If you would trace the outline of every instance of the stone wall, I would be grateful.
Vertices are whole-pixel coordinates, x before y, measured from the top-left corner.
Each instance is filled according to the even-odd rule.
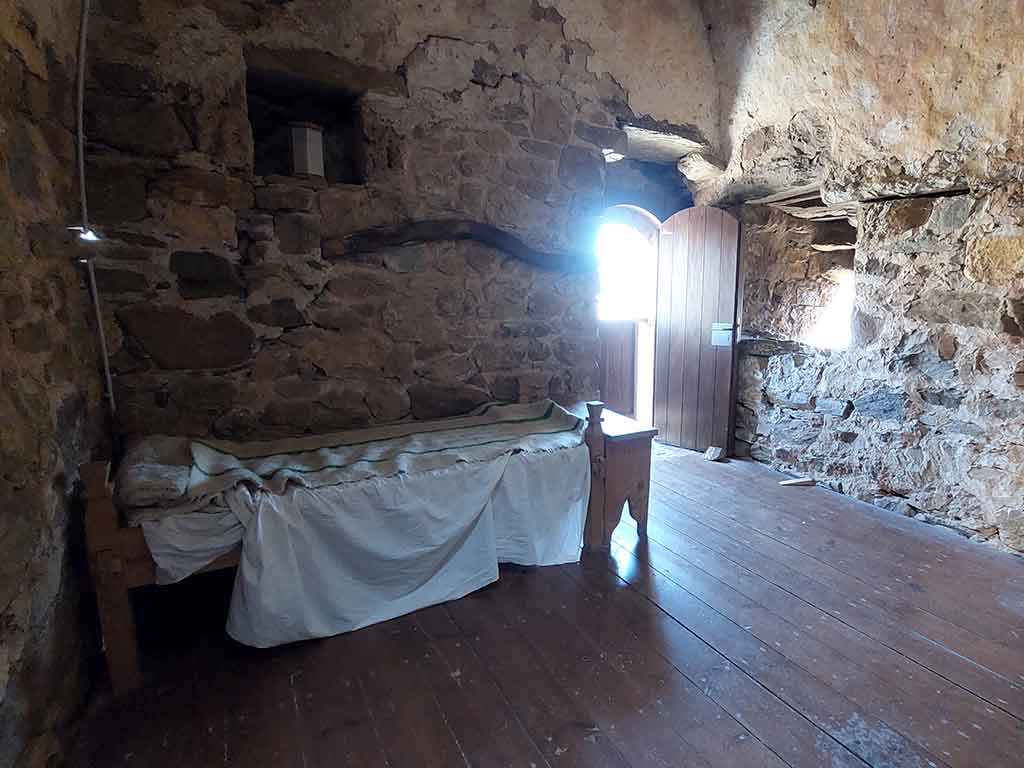
[[[865,204],[862,208],[855,264],[856,282],[852,345],[847,350],[831,352],[799,344],[799,323],[766,319],[772,308],[760,299],[762,292],[749,292],[744,302],[744,328],[763,324],[786,341],[747,341],[741,347],[737,439],[748,444],[751,456],[786,471],[810,475],[842,492],[1024,551],[1024,240],[1024,188],[1015,183],[976,193]],[[774,292],[796,297],[807,283],[805,270],[798,266],[792,279],[774,283]],[[765,228],[747,228],[742,255],[765,253]],[[774,270],[785,273],[794,251],[789,247],[773,250]],[[748,269],[747,285],[761,279]],[[792,238],[802,239],[798,222]]]
[[[733,0],[727,3],[700,0],[709,32],[719,86],[722,158],[729,168],[698,199],[743,198],[770,189],[821,179],[833,198],[858,199],[971,186],[1017,178],[1022,161],[1019,137],[1024,114],[1024,93],[1017,85],[1024,76],[1024,61],[1019,54],[1024,18],[1017,7],[1004,3],[980,4],[971,0],[902,0],[896,3],[885,0]]]
[[[744,336],[796,341],[807,340],[827,310],[836,292],[840,274],[853,268],[853,252],[848,250],[818,251],[811,244],[828,238],[819,237],[837,225],[799,219],[767,206],[743,206],[738,212],[741,220],[742,280],[741,326]]]
[[[609,64],[593,67],[594,47],[575,33],[601,41],[620,10],[614,3],[599,13],[589,6],[579,29],[562,14],[583,14],[574,4],[513,3],[482,12],[477,4],[445,3],[426,12],[401,1],[331,12],[311,3],[259,4],[259,11],[213,2],[174,10],[155,2],[100,4],[88,93],[91,190],[94,210],[107,238],[102,250],[100,288],[112,311],[110,332],[124,430],[239,436],[336,428],[455,412],[489,398],[572,400],[597,395],[595,280],[582,263],[606,203],[604,149],[623,149],[625,138],[615,120],[639,118],[618,78],[632,82],[655,59],[653,50],[630,61],[624,73]],[[347,104],[356,98],[366,182],[317,184],[287,177],[254,175],[249,96],[255,77],[276,84],[283,100],[299,85]],[[494,229],[498,241],[407,245],[360,239],[369,229],[455,218]],[[707,100],[693,103],[696,126],[711,127]],[[676,107],[651,119],[685,119]],[[549,266],[526,266],[517,251]],[[693,52],[674,53],[680,67]]]
[[[75,262],[76,248],[63,229],[72,214],[74,49],[77,29],[77,3],[22,0],[0,4],[0,362],[0,666],[0,764],[7,766],[50,766],[60,763],[61,734],[82,703],[87,683],[84,648],[93,643],[92,619],[82,623],[80,583],[80,516],[72,501],[78,464],[88,458],[95,439],[100,393],[93,336],[87,325],[90,311]]]
[[[679,175],[674,166],[626,159],[607,165],[605,203],[609,206],[625,204],[639,206],[662,221],[667,220],[672,214],[693,206],[693,198],[688,188],[679,182]]]

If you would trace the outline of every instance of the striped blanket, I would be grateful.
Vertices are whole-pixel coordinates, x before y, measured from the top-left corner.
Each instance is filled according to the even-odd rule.
[[[290,483],[315,488],[374,478],[439,470],[464,462],[487,461],[512,452],[541,452],[576,446],[582,442],[585,422],[551,401],[528,404],[486,404],[466,416],[432,421],[411,422],[331,434],[266,442],[191,441],[192,460],[186,497],[193,502],[209,498],[243,483],[274,493],[282,493]]]

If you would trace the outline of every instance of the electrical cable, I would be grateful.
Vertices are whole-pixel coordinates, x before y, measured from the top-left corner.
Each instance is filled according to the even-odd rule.
[[[79,36],[77,77],[76,138],[81,218],[81,224],[79,229],[79,238],[90,242],[99,239],[89,227],[85,169],[84,106],[87,38],[90,9],[90,0],[82,0]],[[94,254],[90,254],[82,259],[86,266],[90,296],[94,311],[104,372],[106,393],[112,424],[116,413],[116,405],[104,326],[94,268]]]
[[[87,197],[85,175],[84,124],[84,118],[83,114],[86,61],[86,52],[88,21],[90,10],[90,0],[82,0],[78,52],[77,84],[77,154],[81,215],[81,234],[90,232],[88,217]]]

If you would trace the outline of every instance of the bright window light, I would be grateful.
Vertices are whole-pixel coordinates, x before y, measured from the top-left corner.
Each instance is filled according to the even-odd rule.
[[[852,340],[852,318],[855,295],[855,280],[853,270],[843,269],[834,271],[830,276],[836,283],[829,301],[815,325],[804,337],[803,342],[812,346],[825,349],[846,349]]]
[[[656,297],[656,254],[652,243],[635,229],[621,222],[605,222],[598,232],[596,249],[600,284],[598,299],[598,310],[600,321],[610,321],[652,320]]]

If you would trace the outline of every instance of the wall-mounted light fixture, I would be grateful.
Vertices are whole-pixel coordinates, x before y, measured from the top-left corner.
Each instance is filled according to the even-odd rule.
[[[292,159],[292,166],[293,174],[297,176],[305,175],[323,177],[325,174],[323,148],[323,131],[322,126],[306,122],[293,122],[289,124],[291,135]]]

